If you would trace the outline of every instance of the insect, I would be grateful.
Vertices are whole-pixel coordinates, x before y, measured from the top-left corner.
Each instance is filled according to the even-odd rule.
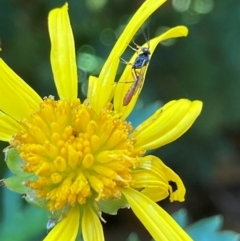
[[[127,106],[130,102],[134,95],[136,94],[137,90],[141,88],[143,84],[144,80],[144,76],[146,69],[147,66],[150,60],[150,55],[151,55],[149,43],[147,41],[148,47],[142,47],[138,45],[133,41],[134,45],[135,43],[136,48],[129,46],[132,49],[138,53],[139,52],[140,52],[136,58],[134,62],[135,63],[130,63],[125,60],[121,58],[120,58],[123,63],[130,65],[132,65],[132,69],[133,83],[128,91],[125,96],[123,100],[123,106]]]

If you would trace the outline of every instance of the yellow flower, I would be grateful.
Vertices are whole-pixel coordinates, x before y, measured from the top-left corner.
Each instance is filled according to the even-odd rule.
[[[99,77],[90,76],[87,100],[81,103],[77,96],[78,85],[74,41],[67,10],[68,5],[52,10],[49,15],[49,29],[52,47],[51,52],[51,63],[55,82],[60,99],[56,100],[51,96],[42,98],[32,89],[0,59],[0,110],[0,139],[10,142],[10,147],[6,149],[7,157],[7,162],[11,170],[17,175],[15,179],[27,189],[20,190],[13,186],[13,178],[3,180],[7,187],[26,194],[26,200],[48,209],[56,220],[56,225],[50,232],[44,240],[49,241],[74,240],[81,233],[85,241],[100,241],[104,239],[101,221],[101,212],[116,213],[117,209],[123,206],[130,206],[134,212],[151,234],[156,241],[169,241],[184,240],[192,240],[165,211],[155,203],[169,196],[171,201],[184,201],[185,189],[181,179],[158,158],[150,155],[144,156],[145,151],[160,147],[175,140],[188,130],[200,113],[202,106],[201,101],[191,101],[184,99],[170,101],[134,130],[129,122],[124,121],[132,110],[139,95],[140,89],[127,106],[123,106],[123,99],[129,87],[129,83],[123,83],[116,86],[114,82],[119,62],[119,58],[128,46],[134,35],[143,23],[166,0],[146,0],[133,17],[118,40],[101,71]],[[152,53],[159,42],[169,38],[186,36],[188,31],[183,25],[171,29],[150,41]],[[121,78],[123,82],[131,77],[131,66],[127,66]],[[14,156],[14,151],[18,153],[21,158]],[[132,61],[138,56],[134,54]]]

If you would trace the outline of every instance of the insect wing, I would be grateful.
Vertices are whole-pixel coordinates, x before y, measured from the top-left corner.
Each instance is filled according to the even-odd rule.
[[[132,98],[136,92],[137,86],[138,86],[138,82],[136,79],[133,84],[132,84],[130,88],[127,92],[124,98],[123,102],[123,106],[127,106],[130,102],[132,99]]]
[[[140,91],[143,85],[145,77],[145,73],[147,68],[147,66],[143,66],[140,70],[141,71],[134,71],[135,74],[133,76],[135,75],[135,80],[126,94],[123,101],[123,105],[126,106],[129,104],[133,97],[137,92],[138,90]]]
[[[143,66],[140,70],[139,74],[137,76],[136,87],[134,91],[134,95],[133,93],[134,96],[138,90],[140,91],[143,85],[145,79],[145,75],[147,67],[146,65],[144,66]]]

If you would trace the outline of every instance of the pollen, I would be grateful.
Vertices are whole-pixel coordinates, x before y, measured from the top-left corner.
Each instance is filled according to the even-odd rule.
[[[138,164],[138,159],[145,153],[141,150],[134,149],[135,140],[128,137],[132,130],[131,124],[120,119],[121,116],[113,110],[112,104],[109,104],[97,115],[91,107],[84,103],[82,105],[78,99],[73,101],[65,100],[56,101],[51,97],[44,99],[38,112],[34,113],[27,119],[21,121],[22,131],[15,135],[11,143],[18,151],[23,161],[22,167],[25,172],[33,174],[34,178],[23,183],[33,190],[37,198],[43,198],[51,211],[59,210],[69,205],[84,204],[90,199],[96,200],[114,198],[120,198],[121,194],[118,188],[128,187],[133,183],[131,172]]]

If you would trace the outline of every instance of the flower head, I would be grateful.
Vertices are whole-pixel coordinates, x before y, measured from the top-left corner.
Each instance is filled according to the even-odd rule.
[[[128,106],[123,106],[123,99],[129,87],[129,83],[114,85],[119,59],[136,32],[150,14],[166,1],[147,0],[135,14],[118,40],[101,71],[99,77],[90,76],[87,100],[81,102],[77,95],[77,72],[74,43],[72,32],[67,11],[68,5],[52,10],[49,15],[49,29],[52,47],[51,52],[51,63],[55,82],[60,100],[56,100],[53,96],[42,98],[8,67],[4,61],[0,59],[1,92],[0,101],[0,139],[10,142],[10,147],[6,149],[6,158],[8,166],[16,175],[15,179],[10,178],[3,180],[6,186],[25,195],[26,200],[49,210],[51,214],[56,220],[56,225],[44,240],[75,240],[80,231],[85,241],[104,240],[102,228],[100,221],[102,212],[114,214],[119,207],[130,206],[152,235],[155,240],[191,240],[188,236],[165,211],[158,206],[155,202],[170,196],[171,201],[184,201],[185,189],[180,178],[157,157],[150,155],[144,156],[145,152],[172,142],[189,129],[201,111],[202,105],[200,101],[191,101],[184,99],[169,102],[157,111],[134,130],[129,122],[125,120],[133,108],[139,95],[141,86]],[[152,53],[160,41],[170,38],[183,36],[187,36],[187,28],[180,26],[171,29],[150,41]],[[120,80],[127,80],[131,75],[131,66],[127,66]],[[135,53],[131,62],[138,56]],[[16,109],[16,100],[18,104]]]

